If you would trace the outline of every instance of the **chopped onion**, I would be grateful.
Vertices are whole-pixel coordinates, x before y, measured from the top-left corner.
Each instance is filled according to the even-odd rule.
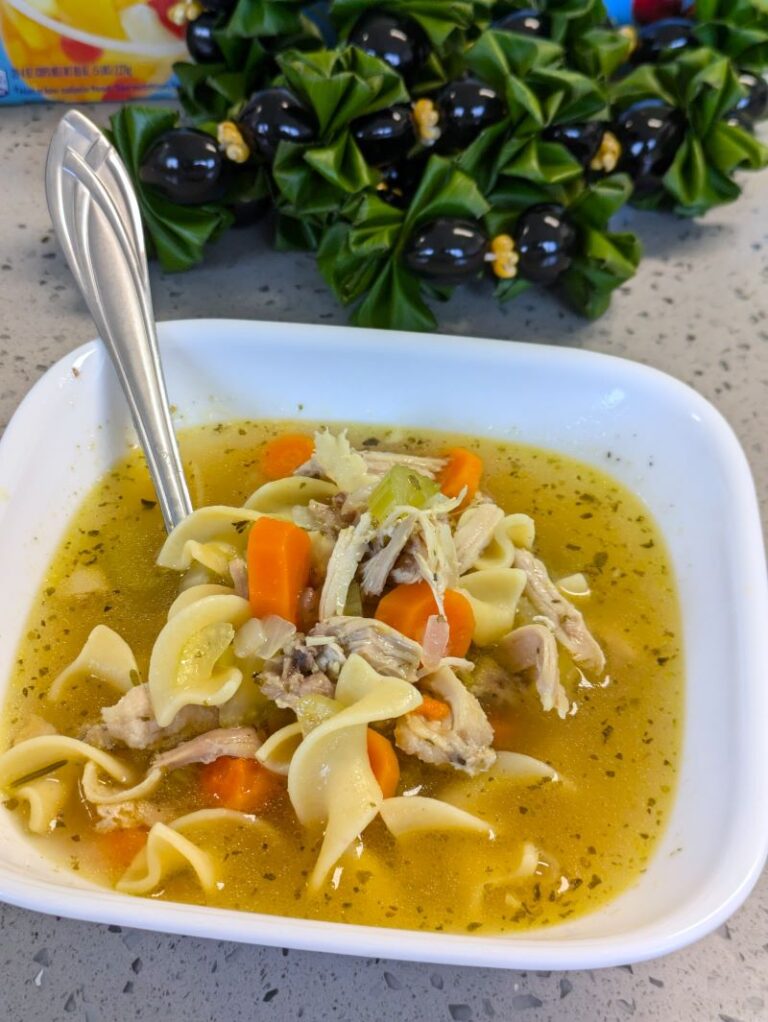
[[[229,563],[229,570],[235,591],[237,595],[245,599],[249,598],[247,564],[243,558],[238,557],[232,559]]]
[[[236,657],[243,659],[256,658],[267,660],[276,655],[292,637],[296,632],[295,626],[281,617],[274,615],[270,615],[262,619],[254,618],[249,620],[238,629],[234,641],[234,650]]]
[[[438,668],[447,648],[450,636],[450,628],[447,619],[441,615],[433,614],[428,619],[422,641],[422,663],[426,671],[434,671]]]

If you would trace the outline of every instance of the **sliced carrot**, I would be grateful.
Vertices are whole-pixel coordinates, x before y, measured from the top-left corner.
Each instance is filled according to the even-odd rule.
[[[412,712],[425,718],[430,721],[440,721],[448,718],[451,714],[451,708],[447,702],[424,694],[422,703],[417,709]]]
[[[127,868],[146,843],[148,831],[146,827],[133,827],[107,831],[100,836],[102,849],[110,864],[123,870]]]
[[[314,450],[314,442],[311,437],[303,434],[285,434],[267,442],[262,453],[261,465],[264,475],[270,480],[276,480],[292,475],[294,471],[311,458]]]
[[[451,449],[448,453],[448,462],[439,475],[440,486],[442,493],[449,497],[457,497],[461,492],[466,486],[466,494],[460,506],[465,507],[474,497],[478,489],[483,470],[483,463],[479,456],[464,448],[459,447]]]
[[[256,760],[240,757],[229,757],[225,756],[203,766],[200,773],[200,789],[206,802],[213,805],[249,813],[258,812],[280,792],[281,782],[279,776],[265,768]]]
[[[445,592],[444,602],[445,614],[449,624],[450,634],[447,655],[455,657],[464,657],[470,647],[475,627],[474,613],[471,605],[465,596],[457,591],[449,589]]]
[[[269,615],[277,615],[294,624],[298,623],[300,597],[309,582],[311,555],[311,540],[305,531],[292,523],[271,518],[265,516],[256,520],[251,528],[247,550],[249,598],[253,615],[260,618]]]
[[[494,738],[492,744],[494,748],[506,751],[513,751],[516,743],[519,739],[519,731],[516,722],[509,713],[496,712],[489,715],[488,720],[494,733]]]
[[[433,593],[427,582],[398,585],[380,600],[375,613],[375,617],[418,642],[422,641],[427,622],[430,616],[438,613],[438,607]],[[474,615],[469,601],[459,592],[450,589],[445,592],[444,606],[450,632],[447,655],[462,658],[469,649],[475,625]]]
[[[400,769],[397,755],[391,742],[385,737],[375,730],[367,728],[367,748],[370,765],[385,799],[394,796],[400,777]]]

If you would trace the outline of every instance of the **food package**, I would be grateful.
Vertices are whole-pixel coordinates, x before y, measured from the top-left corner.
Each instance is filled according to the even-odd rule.
[[[68,102],[141,100],[172,97],[172,64],[187,55],[182,28],[175,26],[169,15],[175,0],[0,0],[0,104],[56,100]]]

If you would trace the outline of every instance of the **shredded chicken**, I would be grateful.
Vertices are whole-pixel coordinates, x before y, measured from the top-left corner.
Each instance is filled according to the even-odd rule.
[[[344,529],[339,535],[330,558],[320,600],[319,615],[321,619],[343,614],[350,585],[354,578],[361,560],[375,532],[371,522],[371,515],[366,511],[360,518],[357,524]]]
[[[300,506],[294,508],[292,514],[294,523],[310,532],[318,532],[323,536],[334,540],[342,529],[352,523],[349,516],[341,515],[341,503],[337,498],[344,495],[338,495],[328,503],[315,500],[310,500],[306,507]]]
[[[526,573],[527,581],[525,593],[538,613],[552,624],[555,637],[571,654],[575,661],[598,674],[605,668],[605,658],[601,648],[587,627],[582,615],[560,592],[551,579],[544,564],[527,550],[517,549],[515,553],[515,566]]]
[[[454,538],[459,574],[462,574],[470,569],[492,538],[495,528],[504,517],[503,510],[491,502],[479,502],[467,508],[461,516],[454,534]]]
[[[210,763],[222,756],[245,758],[254,758],[262,742],[254,728],[247,726],[227,728],[217,728],[180,744],[174,748],[155,757],[152,764],[153,768],[168,769],[176,769],[194,763]]]
[[[333,696],[336,687],[329,674],[337,676],[344,660],[331,645],[307,646],[304,635],[297,635],[293,643],[282,657],[269,662],[259,677],[262,693],[279,707],[296,710],[300,700],[305,696],[315,694]]]
[[[528,624],[515,629],[503,638],[495,649],[494,654],[500,665],[512,674],[529,676],[534,683],[543,708],[547,712],[554,708],[561,718],[565,718],[570,706],[567,694],[560,680],[556,640],[550,628],[542,624]]]
[[[423,551],[423,543],[420,536],[416,535],[411,537],[389,574],[389,582],[396,585],[405,584],[413,584],[422,580],[422,573],[416,558],[417,552]]]
[[[416,522],[413,533],[389,575],[389,581],[398,584],[413,584],[424,579],[432,588],[438,607],[442,613],[443,600],[446,589],[455,587],[458,581],[459,571],[454,540],[447,514],[456,505],[453,501],[443,505],[413,512]]]
[[[450,526],[447,520],[441,518],[435,519],[422,513],[420,519],[424,550],[416,552],[415,558],[424,579],[432,589],[441,612],[443,611],[443,600],[447,589],[457,584],[459,575],[456,551]]]
[[[366,448],[358,451],[351,447],[344,432],[338,437],[333,437],[333,444],[328,440],[325,433],[316,434],[316,450],[312,457],[298,468],[293,474],[316,477],[321,476],[332,480],[342,489],[349,492],[362,486],[366,475],[379,481],[393,466],[401,465],[411,468],[431,479],[435,479],[446,463],[446,459]]]
[[[168,817],[168,813],[161,810],[151,803],[144,801],[127,801],[111,804],[98,804],[93,807],[98,818],[94,828],[98,832],[103,833],[121,829],[127,829],[137,827],[150,827],[159,822],[164,822]]]
[[[445,458],[419,456],[397,452],[382,451],[375,449],[365,449],[360,452],[365,462],[367,473],[382,478],[393,466],[400,465],[410,468],[431,479],[435,478],[448,462]]]
[[[107,750],[121,744],[134,749],[156,749],[172,744],[172,740],[184,733],[190,735],[208,731],[218,724],[218,710],[214,708],[188,705],[182,708],[167,727],[160,727],[154,717],[147,684],[142,684],[131,689],[114,705],[101,708],[102,724],[89,728],[84,735],[85,740]]]
[[[450,717],[440,721],[429,720],[415,712],[399,718],[395,727],[395,739],[399,748],[425,762],[438,765],[448,764],[473,776],[490,768],[497,757],[492,747],[493,731],[478,700],[464,685],[451,669],[444,667],[424,680],[425,686],[435,695],[448,703],[451,709]]]
[[[331,636],[336,639],[346,655],[358,654],[383,675],[398,677],[408,681],[415,681],[422,654],[421,646],[383,622],[370,618],[350,616],[336,616],[320,622],[311,632],[311,636]]]
[[[376,481],[368,475],[366,463],[361,454],[353,449],[344,430],[335,435],[326,430],[321,430],[314,433],[315,445],[313,456],[295,471],[294,475],[321,477],[330,480],[344,493],[349,493],[369,485]]]
[[[407,514],[394,524],[388,533],[381,531],[376,538],[379,545],[371,557],[364,562],[362,570],[362,591],[368,595],[380,595],[383,591],[396,562],[413,533],[416,526],[415,515]]]

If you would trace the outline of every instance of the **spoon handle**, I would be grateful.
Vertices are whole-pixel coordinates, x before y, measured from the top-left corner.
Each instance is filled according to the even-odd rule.
[[[140,213],[132,184],[117,152],[95,125],[77,111],[69,111],[61,120],[51,141],[46,168],[46,193],[53,224],[68,263],[111,358],[125,396],[149,469],[168,532],[191,512],[192,507],[174,432],[156,336]]]

